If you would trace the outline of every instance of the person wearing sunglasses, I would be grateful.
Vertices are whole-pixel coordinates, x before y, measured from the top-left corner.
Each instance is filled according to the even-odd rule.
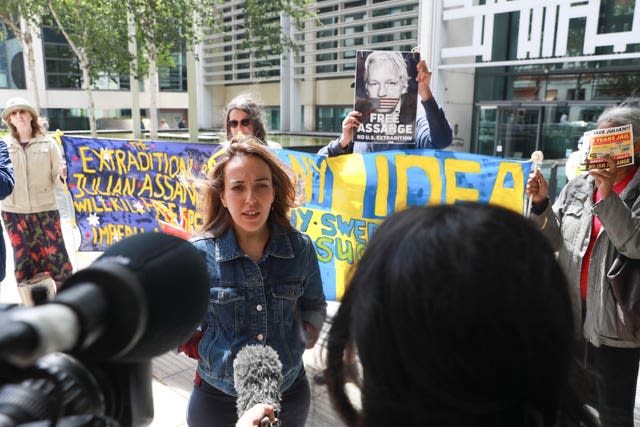
[[[240,94],[231,100],[227,105],[225,112],[226,121],[225,124],[227,141],[231,141],[236,135],[241,134],[254,137],[266,145],[272,148],[283,148],[278,142],[268,141],[265,123],[264,111],[257,101],[248,94]]]

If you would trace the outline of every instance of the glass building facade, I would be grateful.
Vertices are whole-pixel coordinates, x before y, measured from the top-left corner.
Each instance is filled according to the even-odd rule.
[[[354,79],[356,50],[361,49],[388,50],[408,50],[426,42],[437,53],[431,65],[437,72],[432,82],[438,103],[444,108],[462,149],[483,154],[527,159],[535,149],[543,150],[546,158],[562,160],[574,149],[581,134],[595,126],[595,119],[604,109],[628,96],[640,94],[640,44],[638,22],[640,0],[600,0],[600,10],[592,11],[586,1],[553,0],[540,3],[521,0],[502,2],[483,0],[445,2],[436,0],[318,0],[310,4],[317,18],[307,20],[303,28],[290,30],[302,49],[287,59],[274,55],[258,60],[245,46],[244,0],[227,0],[222,4],[225,32],[206,34],[199,55],[199,96],[208,98],[207,115],[217,118],[228,100],[239,92],[258,91],[265,106],[270,130],[279,130],[288,116],[282,105],[282,87],[287,84],[299,99],[294,109],[298,109],[302,132],[339,132],[342,119],[353,107],[353,90],[348,86]],[[49,28],[43,28],[42,38],[37,40],[43,50],[46,90],[79,90],[82,82],[76,61],[64,39]],[[0,89],[18,89],[26,87],[20,44],[5,29],[6,37],[0,44]],[[186,57],[181,52],[174,57],[176,67],[159,71],[162,92],[186,92]],[[128,76],[104,76],[95,83],[103,91],[128,91]],[[473,51],[467,52],[467,65],[447,54],[448,49],[460,49],[458,38],[465,34],[473,38]],[[69,121],[62,113],[81,118],[88,115],[81,107],[48,111]],[[128,113],[126,108],[99,112],[97,117],[117,117]],[[433,30],[419,40],[420,13]],[[598,39],[592,51],[584,51],[591,39]],[[628,34],[626,43],[614,43],[623,33]],[[168,103],[164,109],[187,107]],[[453,15],[467,17],[463,19],[451,20]],[[423,9],[425,2],[434,6],[430,9]],[[456,76],[470,76],[465,80]]]
[[[0,32],[2,32],[2,37],[0,43],[0,89],[26,89],[26,82],[24,68],[24,61],[22,53],[22,47],[19,41],[14,35],[4,24],[0,24]]]
[[[42,49],[44,65],[44,85],[46,90],[66,90],[77,91],[82,90],[82,73],[77,60],[64,36],[54,28],[43,25],[40,38],[34,38],[34,49]],[[1,29],[4,33],[4,40],[0,42],[0,89],[26,89],[26,78],[27,74],[23,58],[22,46],[12,33],[2,24]],[[42,114],[48,118],[51,129],[84,130],[89,129],[89,116],[87,108],[43,108]],[[158,71],[160,91],[187,92],[186,65],[186,54],[183,50],[172,55],[175,65],[171,67],[160,67]],[[104,74],[94,81],[94,89],[99,95],[99,91],[119,91],[128,92],[130,88],[130,79],[128,75],[108,75]],[[131,110],[125,108],[119,109],[97,109],[96,114],[97,119],[122,118],[131,117]],[[165,109],[165,115],[176,128],[178,122],[171,118],[184,115],[182,111],[178,111],[173,107]],[[144,109],[141,116],[146,117]],[[141,91],[145,87],[141,82]],[[160,114],[164,115],[161,108]]]
[[[640,43],[629,43],[623,52],[613,52],[614,46],[598,46],[591,57],[575,61],[570,58],[582,56],[588,18],[577,17],[568,21],[567,57],[565,61],[523,65],[477,68],[475,73],[474,96],[474,123],[471,149],[477,153],[528,159],[533,151],[542,149],[547,159],[564,159],[575,149],[582,132],[595,128],[597,117],[608,106],[617,103],[628,96],[640,96],[640,58],[624,58],[625,54],[640,52]],[[636,6],[636,0],[601,0],[597,21],[597,35],[603,35],[629,31],[632,26]],[[505,30],[493,38],[493,61],[516,61],[520,18],[520,11],[495,15],[495,26]],[[544,31],[554,31],[557,38],[557,28],[545,28]],[[604,56],[606,60],[597,60],[598,56]],[[617,53],[622,59],[614,59]]]
[[[318,0],[310,6],[316,11],[317,20],[309,19],[302,30],[293,30],[292,37],[301,44],[301,51],[294,59],[292,66],[294,79],[306,82],[354,77],[356,50],[361,49],[390,50],[410,50],[417,46],[419,2],[402,0]],[[226,30],[223,36],[212,34],[205,39],[203,50],[203,77],[205,85],[214,86],[250,85],[281,82],[281,58],[273,55],[266,60],[258,60],[248,53],[238,53],[237,49],[245,39],[243,11],[244,1],[238,0],[225,1],[224,16]],[[314,105],[314,112],[302,111],[302,115],[313,114],[315,126],[312,131],[336,132],[346,114],[354,108],[352,103],[329,103],[319,102]],[[265,107],[269,116],[280,116],[280,104],[268,103]],[[275,127],[270,129],[279,130],[279,123],[274,123]]]
[[[467,2],[440,3],[441,21],[436,24],[433,36],[439,49],[438,75],[435,85],[443,84],[444,94],[439,100],[454,128],[455,140],[463,141],[463,150],[505,158],[529,159],[533,151],[541,150],[544,154],[543,172],[553,180],[551,194],[560,190],[566,181],[564,162],[577,147],[583,132],[596,128],[598,116],[607,108],[630,96],[640,96],[640,0],[601,0],[596,9],[587,1],[556,0],[541,2],[518,0],[503,2],[475,0]],[[468,91],[455,90],[464,86]],[[459,128],[465,129],[459,136]]]

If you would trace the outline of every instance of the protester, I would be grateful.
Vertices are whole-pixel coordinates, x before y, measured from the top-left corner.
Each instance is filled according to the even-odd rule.
[[[227,140],[230,141],[239,134],[253,136],[262,143],[267,145],[272,148],[283,148],[280,144],[276,142],[268,140],[265,122],[265,114],[263,109],[257,101],[248,94],[240,94],[231,100],[227,105],[225,111],[225,115],[226,119],[225,123]]]
[[[250,344],[268,345],[275,349],[283,366],[282,396],[280,417],[287,426],[304,427],[310,404],[310,391],[302,360],[303,351],[314,346],[326,315],[326,305],[316,253],[309,237],[293,229],[287,216],[289,209],[296,205],[297,199],[291,172],[256,137],[244,136],[232,140],[218,160],[216,166],[209,176],[203,195],[203,233],[193,238],[193,243],[203,254],[208,264],[211,286],[209,311],[194,339],[181,349],[199,359],[195,384],[189,401],[187,422],[189,426],[233,426],[236,422],[236,393],[233,382],[233,361],[239,350]],[[193,344],[198,343],[197,352]]]
[[[415,140],[412,144],[387,144],[356,142],[352,141],[354,129],[361,125],[362,113],[355,111],[349,112],[342,123],[342,133],[340,137],[319,150],[318,154],[325,155],[330,157],[344,154],[383,151],[395,149],[418,148],[434,148],[441,149],[450,145],[452,141],[452,130],[445,116],[444,112],[438,105],[432,94],[430,86],[432,73],[428,68],[425,61],[421,60],[417,65],[418,75],[416,79],[418,83],[418,94],[421,99],[420,106],[417,107]]]
[[[15,183],[13,169],[10,159],[7,147],[4,141],[0,139],[0,199],[3,199],[10,195],[14,188]],[[3,236],[0,236],[0,282],[5,279],[6,271],[6,249]]]
[[[535,426],[578,425],[577,420],[595,425],[570,389],[569,372],[571,364],[573,325],[565,279],[548,242],[523,216],[499,207],[469,203],[410,208],[392,215],[376,230],[353,274],[329,333],[327,348],[329,394],[335,408],[348,426]],[[343,352],[350,346],[355,347],[362,366],[361,410],[357,410],[346,395]],[[565,420],[576,421],[558,425],[559,415]]]
[[[608,108],[598,117],[598,129],[604,129],[629,124],[633,125],[635,164],[617,168],[614,161],[609,159],[608,168],[595,170],[577,176],[565,186],[555,203],[551,207],[548,196],[548,184],[539,170],[528,180],[526,192],[533,200],[533,218],[558,252],[558,258],[568,278],[575,322],[583,327],[578,346],[583,353],[585,390],[594,387],[592,404],[598,412],[603,426],[633,426],[633,416],[640,355],[640,345],[620,338],[616,328],[616,305],[606,277],[617,251],[631,258],[640,258],[640,200],[637,196],[640,190],[640,176],[638,172],[638,152],[640,148],[640,105],[626,102],[622,105]]]
[[[13,247],[16,280],[19,284],[40,274],[48,274],[58,287],[72,272],[72,266],[64,243],[59,212],[55,195],[55,187],[65,188],[66,168],[58,144],[48,136],[38,119],[39,115],[35,108],[25,99],[15,97],[8,100],[1,116],[9,127],[10,133],[5,139],[13,167],[16,180],[13,193],[0,202],[2,217],[6,230]]]

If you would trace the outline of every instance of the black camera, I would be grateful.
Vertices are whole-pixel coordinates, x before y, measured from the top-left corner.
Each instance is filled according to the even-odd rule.
[[[203,257],[191,243],[180,238],[159,233],[145,233],[128,237],[113,245],[89,267],[75,273],[63,283],[54,299],[32,307],[0,304],[0,427],[29,426],[146,426],[153,418],[151,360],[188,340],[206,314],[209,291],[207,267]]]
[[[21,367],[6,361],[0,363],[0,427],[27,426],[58,426],[62,427],[85,426],[146,426],[153,420],[153,412],[151,363],[149,360],[133,363],[99,362],[88,360],[82,360],[82,357],[60,352],[53,352],[41,357],[31,366]],[[0,329],[8,323],[3,320],[11,310],[31,310],[11,305],[0,305]]]

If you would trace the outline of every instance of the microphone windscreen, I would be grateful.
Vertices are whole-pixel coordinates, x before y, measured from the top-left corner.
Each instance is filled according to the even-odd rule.
[[[108,306],[111,311],[108,325],[100,338],[84,354],[90,358],[109,359],[131,362],[149,359],[176,348],[190,337],[205,316],[208,303],[209,287],[207,269],[203,256],[190,242],[174,236],[160,233],[143,233],[128,237],[114,244],[89,267],[74,274],[62,287],[72,286],[77,283],[95,283],[107,294]]]
[[[280,402],[281,398],[280,389],[283,381],[282,366],[277,353],[274,349],[268,346],[256,345],[247,345],[239,351],[233,363],[234,371],[234,387],[237,393],[237,413],[239,418],[250,408],[259,403],[272,405],[277,413],[280,409]]]

